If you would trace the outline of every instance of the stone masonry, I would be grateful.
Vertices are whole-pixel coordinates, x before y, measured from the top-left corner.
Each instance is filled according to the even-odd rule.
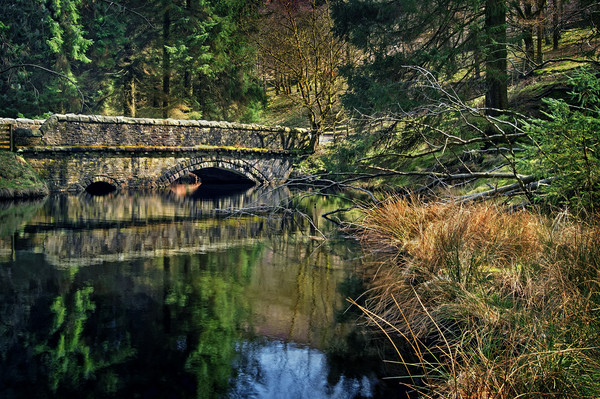
[[[155,187],[168,185],[182,176],[203,168],[214,167],[229,170],[244,176],[259,184],[268,184],[286,180],[292,169],[292,161],[295,154],[308,152],[309,135],[307,130],[231,123],[189,120],[151,119],[81,115],[53,115],[40,126],[38,121],[14,120],[15,130],[15,140],[18,150],[47,183],[51,191],[81,191],[94,182],[103,181],[122,189]]]
[[[284,150],[304,149],[308,144],[308,135],[306,130],[278,126],[274,127],[256,125],[196,120],[151,119],[86,115],[52,115],[41,127],[42,136],[40,144],[50,146],[132,146],[165,147],[171,146],[186,147],[202,145],[209,146]]]

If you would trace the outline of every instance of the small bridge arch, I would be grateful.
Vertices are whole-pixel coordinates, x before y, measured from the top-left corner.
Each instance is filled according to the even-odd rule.
[[[115,191],[117,191],[121,188],[121,184],[115,179],[109,176],[105,175],[94,175],[86,177],[79,182],[80,186],[87,191],[93,194],[103,194]]]

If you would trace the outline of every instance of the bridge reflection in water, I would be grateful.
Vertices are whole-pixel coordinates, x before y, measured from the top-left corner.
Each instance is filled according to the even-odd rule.
[[[99,198],[88,195],[51,197],[34,212],[23,212],[23,222],[0,236],[1,253],[13,255],[0,259],[0,319],[12,328],[0,330],[0,369],[15,371],[0,374],[0,396],[25,397],[63,397],[83,392],[98,396],[191,397],[377,397],[376,380],[369,359],[361,349],[367,347],[350,324],[338,323],[340,312],[347,308],[340,288],[353,286],[357,252],[347,241],[318,241],[310,238],[310,225],[304,218],[221,214],[214,210],[280,204],[291,193],[256,187],[234,196],[177,196],[172,193],[120,193]],[[307,205],[303,212],[313,216],[333,205],[325,201]],[[34,374],[36,384],[21,384]],[[61,338],[69,345],[60,347]]]
[[[44,254],[49,263],[59,268],[95,264],[110,261],[163,256],[180,253],[197,253],[253,243],[262,236],[265,229],[265,220],[258,218],[254,221],[231,218],[215,218],[216,211],[239,209],[251,206],[259,200],[261,204],[277,205],[289,196],[289,192],[258,187],[227,185],[212,186],[206,185],[187,195],[180,195],[169,190],[164,193],[133,193],[106,197],[100,197],[84,194],[77,196],[64,195],[51,198],[44,212],[37,213],[24,228],[24,234],[17,242],[17,247],[22,246]],[[271,226],[266,229],[282,230],[282,226]]]

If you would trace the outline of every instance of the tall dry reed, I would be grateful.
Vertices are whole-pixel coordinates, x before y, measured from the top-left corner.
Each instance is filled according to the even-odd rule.
[[[399,360],[406,368],[405,382],[426,397],[479,398],[553,397],[598,397],[600,393],[600,282],[600,229],[593,225],[584,225],[558,218],[554,223],[534,213],[524,211],[508,213],[491,204],[462,205],[457,204],[424,203],[414,199],[394,198],[383,205],[366,211],[358,236],[368,251],[387,254],[377,267],[365,305],[361,307],[370,322],[386,334],[394,344]]]

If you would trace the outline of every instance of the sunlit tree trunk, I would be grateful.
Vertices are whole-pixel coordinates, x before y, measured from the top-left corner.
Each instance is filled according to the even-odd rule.
[[[170,26],[171,22],[170,17],[170,5],[168,0],[164,0],[163,30],[163,85],[162,89],[163,91],[162,112],[163,118],[168,118],[169,114],[170,98],[170,82],[171,68],[170,55],[167,48],[170,41]]]
[[[123,112],[124,116],[131,117],[136,117],[136,100],[135,102],[136,90],[135,77],[132,71],[128,71],[124,76],[123,97]]]

